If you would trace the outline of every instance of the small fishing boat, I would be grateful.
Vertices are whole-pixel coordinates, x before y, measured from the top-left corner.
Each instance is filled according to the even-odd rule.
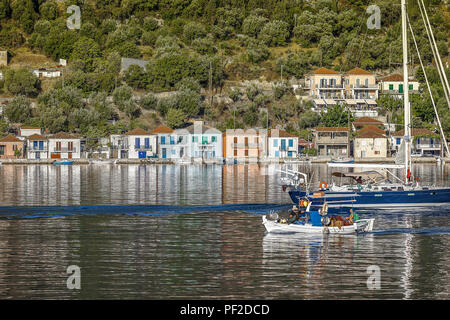
[[[53,164],[56,165],[72,165],[73,163],[73,161],[66,160],[63,160],[59,161],[54,161]]]
[[[352,217],[346,224],[340,223],[335,223],[336,219],[327,217],[328,211],[328,206],[326,203],[318,210],[311,210],[311,202],[307,200],[308,205],[303,217],[292,223],[290,223],[285,219],[280,219],[277,214],[268,216],[264,215],[262,218],[262,223],[269,233],[305,233],[309,234],[313,233],[338,234],[350,234],[368,232],[373,231],[374,222],[375,218],[367,219],[360,219],[356,218],[354,222]]]
[[[344,160],[343,158],[339,158],[337,159],[333,159],[328,162],[330,163],[354,163],[354,160]]]

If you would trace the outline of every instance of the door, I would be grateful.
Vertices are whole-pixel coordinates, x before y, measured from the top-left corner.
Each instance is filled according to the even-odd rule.
[[[40,152],[36,152],[36,156],[35,157],[36,159],[40,159]]]
[[[68,154],[68,159],[72,159],[72,154],[70,151]]]
[[[162,148],[162,158],[165,159],[167,158],[167,152],[166,148]]]
[[[52,159],[60,159],[61,158],[61,154],[59,153],[52,153],[51,156]]]
[[[139,159],[145,159],[146,157],[146,151],[139,151],[138,155]]]
[[[281,141],[281,150],[284,150],[282,151],[286,150],[286,141],[287,140],[283,139]]]

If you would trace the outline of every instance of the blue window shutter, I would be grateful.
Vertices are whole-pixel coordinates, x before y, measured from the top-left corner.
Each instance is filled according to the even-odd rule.
[[[135,138],[135,146],[136,148],[140,148],[140,138]]]

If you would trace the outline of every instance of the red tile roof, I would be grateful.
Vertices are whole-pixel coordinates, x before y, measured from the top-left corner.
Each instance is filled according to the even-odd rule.
[[[374,75],[374,74],[360,68],[354,68],[350,70],[346,73],[348,74],[353,75]]]
[[[151,134],[166,133],[172,133],[174,130],[166,126],[160,126],[151,131]]]
[[[322,67],[318,69],[317,69],[311,72],[314,74],[319,74],[330,75],[330,74],[334,75],[338,75],[339,73],[335,71]]]
[[[316,131],[331,132],[335,132],[337,131],[341,132],[345,131],[349,131],[349,128],[345,127],[319,127],[315,128]]]
[[[379,128],[379,127],[372,125],[366,125],[357,132],[376,132],[382,134],[386,133],[385,132],[384,130]]]
[[[59,132],[49,137],[49,139],[79,139],[79,138],[75,136],[65,132]]]
[[[382,124],[384,123],[380,121],[369,117],[361,117],[354,121],[353,124],[361,125],[368,124],[373,124],[377,125]]]
[[[380,81],[403,81],[403,76],[399,74],[392,74],[394,75],[390,75],[386,77],[380,79]]]
[[[0,142],[23,142],[22,140],[18,139],[18,138],[11,135],[8,135],[8,136],[1,139],[0,138]]]
[[[47,138],[41,135],[37,134],[34,134],[26,138],[29,140],[32,141],[37,141],[48,140]]]

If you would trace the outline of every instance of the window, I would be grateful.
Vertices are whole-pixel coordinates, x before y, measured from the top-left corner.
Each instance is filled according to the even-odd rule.
[[[289,139],[289,147],[293,147],[293,139]]]
[[[193,136],[192,138],[192,142],[195,143],[199,142],[198,141],[198,137],[197,136]]]
[[[237,144],[238,142],[238,138],[236,137],[234,137],[234,144]]]
[[[288,157],[292,157],[292,151],[288,151]]]
[[[211,138],[211,142],[216,142],[217,141],[217,137],[216,136],[212,136]]]
[[[237,149],[234,149],[234,157],[237,157]]]
[[[413,90],[413,85],[411,84],[409,84],[409,90]]]
[[[273,147],[278,147],[278,141],[279,140],[275,139],[273,141]]]
[[[170,136],[170,143],[171,145],[175,144],[174,137],[172,136]]]
[[[245,146],[248,147],[248,137],[245,137]]]
[[[174,149],[171,150],[172,155],[176,155],[176,150]]]
[[[389,89],[390,91],[394,90],[394,85],[393,84],[389,84]]]
[[[149,138],[145,138],[145,148],[147,148],[147,150],[150,146],[150,142]]]
[[[135,148],[138,149],[140,148],[140,138],[135,138]]]
[[[5,151],[5,146],[4,145],[0,145],[0,155],[4,155]]]
[[[375,155],[379,155],[380,153],[380,151],[375,151],[374,153]]]
[[[56,151],[61,151],[61,142],[59,141],[57,142],[56,143]]]
[[[207,144],[208,142],[208,137],[206,136],[202,136],[202,144]]]
[[[248,150],[246,148],[245,152],[245,156],[248,157]]]
[[[401,138],[396,138],[396,144],[399,145],[401,144]]]
[[[166,144],[165,139],[167,138],[165,136],[161,136],[161,144],[164,144],[162,145]]]
[[[69,142],[68,143],[68,151],[73,151],[73,142],[71,141]]]
[[[275,151],[275,157],[279,157],[279,151]]]

